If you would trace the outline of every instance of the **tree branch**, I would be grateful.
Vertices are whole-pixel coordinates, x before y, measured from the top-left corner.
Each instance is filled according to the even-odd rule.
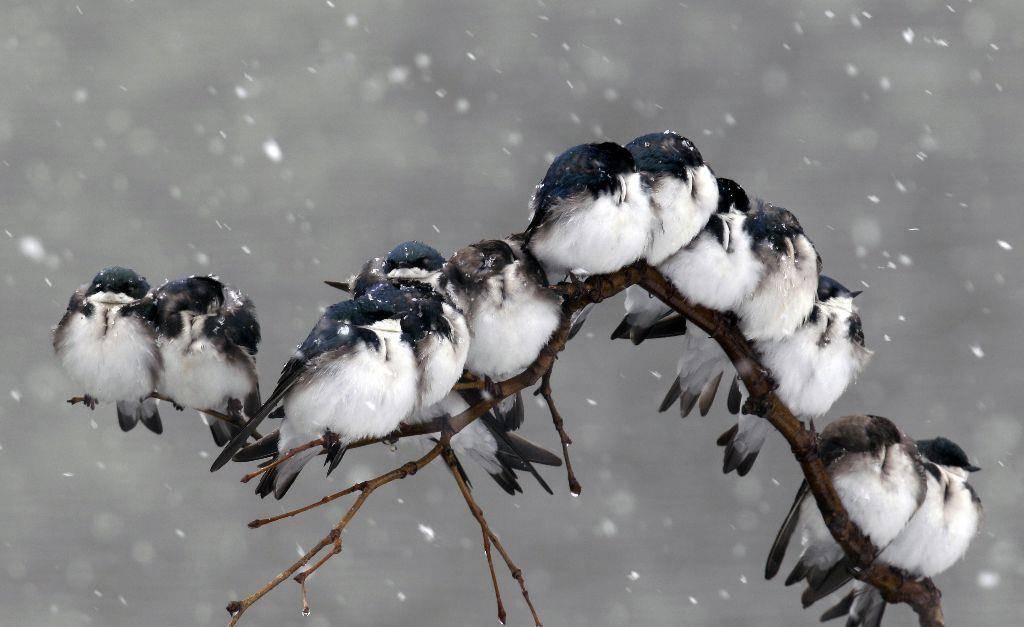
[[[491,398],[471,407],[449,421],[453,433],[457,433],[503,399],[543,380],[540,391],[547,402],[556,426],[561,418],[550,397],[550,372],[558,355],[568,340],[572,315],[587,305],[600,302],[636,283],[709,334],[722,348],[737,370],[750,395],[744,411],[764,417],[786,439],[802,471],[830,533],[854,564],[852,576],[877,588],[888,603],[908,603],[917,614],[921,627],[944,627],[940,592],[930,579],[914,579],[887,565],[874,563],[878,550],[849,517],[818,454],[816,433],[793,415],[775,394],[771,373],[760,364],[758,356],[736,325],[734,317],[687,301],[657,270],[640,261],[611,274],[594,276],[582,282],[574,280],[553,286],[564,298],[562,321],[534,362],[518,376],[491,385],[494,392]],[[311,560],[319,551],[338,540],[335,548],[340,551],[340,533],[373,491],[380,486],[415,472],[441,454],[443,445],[439,443],[427,455],[377,478],[323,498],[318,502],[278,516],[249,523],[255,527],[292,516],[356,491],[361,494],[333,531],[294,564],[250,597],[229,605],[233,626],[248,607]],[[435,421],[419,425],[405,426],[383,438],[369,439],[354,443],[350,448],[442,431],[442,425]],[[517,581],[538,624],[521,572],[492,534],[484,533],[499,552]],[[568,435],[559,430],[572,490],[573,477],[567,453]],[[333,550],[308,571],[314,571],[338,551]]]

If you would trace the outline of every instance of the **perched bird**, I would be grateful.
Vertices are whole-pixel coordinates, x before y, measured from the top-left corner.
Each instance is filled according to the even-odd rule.
[[[153,432],[162,433],[162,425],[155,400],[149,397],[155,388],[163,364],[156,342],[157,333],[148,317],[143,299],[149,290],[147,281],[131,269],[113,266],[101,270],[89,283],[78,288],[71,297],[66,312],[54,330],[53,346],[62,366],[74,382],[83,390],[85,402],[92,409],[98,401],[116,403],[119,424],[122,430],[129,431],[140,421]]]
[[[824,415],[863,369],[872,354],[865,346],[862,323],[852,300],[861,292],[852,292],[831,277],[820,275],[812,313],[794,333],[781,339],[757,341],[753,343],[763,365],[769,369],[777,386],[775,392],[791,411],[801,419],[813,419]],[[723,373],[734,373],[731,363],[716,342],[698,330],[688,335],[677,371],[678,375],[660,408],[663,412],[679,398],[681,415],[687,416],[699,398],[702,415],[707,415]],[[721,435],[717,443],[725,448],[723,469],[726,473],[736,470],[742,477],[749,472],[770,430],[770,424],[758,416],[742,415],[734,426]],[[741,394],[735,377],[730,392],[729,410],[735,414],[740,409]]]
[[[650,264],[656,266],[687,244],[700,232],[716,209],[719,201],[719,188],[714,175],[693,143],[688,139],[670,131],[639,136],[624,147],[633,155],[637,168],[650,190],[650,203],[653,214],[651,237],[643,257]]]
[[[753,293],[761,277],[762,265],[756,256],[753,237],[743,228],[750,205],[746,192],[732,180],[719,177],[716,181],[716,211],[706,222],[701,231],[684,246],[675,251],[662,262],[659,269],[681,294],[692,302],[724,312],[735,310],[744,299]],[[636,345],[650,337],[666,337],[681,334],[685,329],[685,320],[677,316],[664,319],[672,313],[670,308],[637,285],[628,287],[626,295],[626,316],[612,334],[612,338],[629,337]]]
[[[532,216],[523,238],[525,246],[542,265],[549,279],[559,280],[570,272],[582,275],[597,274],[612,272],[640,259],[648,251],[654,220],[649,195],[631,153],[621,146],[611,142],[578,145],[564,152],[553,161],[541,183],[537,187],[531,202]]]
[[[860,292],[851,291],[832,278],[821,274],[811,315],[792,334],[778,339],[768,339],[754,342],[754,347],[761,357],[761,363],[769,369],[777,386],[776,394],[796,416],[802,419],[813,419],[825,415],[865,367],[873,352],[866,348],[861,319],[852,301]],[[722,435],[718,443],[725,447],[724,472],[736,469],[741,476],[750,470],[766,438],[771,426],[758,416],[742,416],[736,426]]]
[[[458,250],[451,258],[445,273],[449,279],[448,288],[456,304],[465,313],[471,337],[466,366],[471,372],[497,380],[504,380],[520,373],[533,363],[561,321],[561,299],[555,292],[547,287],[543,271],[535,261],[512,242],[500,240],[485,240]],[[517,423],[521,422],[521,416],[508,419]],[[501,411],[506,414],[510,409],[506,406]]]
[[[458,307],[465,313],[471,336],[466,366],[469,371],[492,380],[505,380],[522,372],[534,362],[561,321],[561,301],[555,292],[547,288],[543,268],[513,240],[485,240],[460,249],[452,257],[446,267],[449,291]],[[533,467],[532,462],[550,465],[557,457],[538,446],[510,433],[520,427],[525,416],[521,393],[503,400],[492,409],[492,415],[481,419],[493,436],[511,453],[519,455],[518,465],[532,473],[546,490],[551,491]],[[460,395],[471,404],[483,399],[479,392],[464,390]]]
[[[236,289],[227,286],[217,278],[206,276],[193,276],[164,283],[150,295],[155,308],[154,316],[159,333],[158,342],[164,366],[158,386],[161,393],[172,399],[177,406],[199,410],[210,409],[240,417],[242,412],[252,416],[260,407],[260,395],[255,360],[260,340],[260,329],[253,302]],[[216,444],[221,447],[237,432],[237,428],[223,421],[215,420],[209,425]]]
[[[876,547],[886,547],[907,530],[908,524],[926,500],[929,473],[915,443],[901,432],[890,420],[877,416],[856,415],[844,417],[826,426],[820,435],[819,454],[842,502],[851,519]],[[765,576],[770,580],[778,571],[792,536],[798,532],[803,552],[785,583],[808,582],[801,599],[805,607],[837,590],[851,579],[849,559],[830,534],[807,486],[804,481],[773,545],[766,564]]]
[[[742,227],[750,235],[756,257],[762,269],[757,286],[735,308],[742,332],[753,341],[778,339],[793,333],[810,314],[814,303],[821,263],[820,257],[795,216],[790,211],[758,200],[748,212]]]
[[[979,497],[967,479],[969,473],[981,470],[971,463],[963,450],[955,443],[943,436],[932,439],[916,441],[918,450],[925,458],[927,486],[924,501],[899,535],[887,546],[882,549],[878,559],[903,570],[915,577],[933,577],[945,571],[962,558],[978,530],[982,519],[982,508]],[[880,625],[886,603],[877,589],[857,581],[850,592],[835,606],[824,613],[820,620],[825,621],[845,616],[849,627],[876,627]]]
[[[464,350],[445,346],[453,341],[452,326],[439,299],[422,286],[393,286],[386,283],[375,285],[358,298],[330,306],[284,368],[274,392],[244,428],[223,450],[210,470],[220,469],[242,446],[248,437],[278,404],[283,404],[285,414],[277,440],[278,455],[320,436],[328,438],[328,474],[339,464],[348,444],[363,438],[381,437],[394,431],[406,417],[441,400],[458,380],[464,366]],[[304,464],[317,453],[311,449],[293,457],[263,475],[256,492],[262,496],[272,493],[279,499],[285,495]]]

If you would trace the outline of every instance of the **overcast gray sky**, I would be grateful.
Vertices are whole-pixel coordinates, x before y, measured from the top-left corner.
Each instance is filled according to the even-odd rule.
[[[62,402],[76,392],[52,358],[48,337],[73,289],[106,264],[131,265],[153,281],[212,271],[253,296],[265,331],[258,362],[265,390],[323,307],[340,296],[319,281],[347,276],[366,258],[415,237],[445,250],[524,227],[529,196],[553,155],[574,144],[672,128],[692,138],[717,172],[797,214],[824,258],[824,272],[866,292],[858,300],[873,361],[829,418],[860,410],[889,416],[915,437],[946,435],[960,442],[984,470],[974,478],[988,518],[967,559],[939,578],[950,625],[1014,624],[1022,613],[1021,516],[1022,299],[1021,126],[1024,5],[1013,1],[939,1],[497,2],[153,2],[41,0],[0,6],[0,352],[0,625],[221,625],[226,601],[255,589],[323,535],[343,510],[340,502],[278,527],[250,531],[245,522],[281,510],[237,482],[243,467],[208,473],[213,443],[194,413],[163,409],[165,434],[121,433],[109,405],[92,412]],[[559,361],[555,382],[584,492],[569,498],[561,469],[546,472],[553,498],[525,477],[526,494],[511,499],[471,466],[477,497],[526,575],[534,599],[547,625],[813,625],[823,607],[804,613],[795,590],[762,579],[764,557],[798,483],[798,468],[775,436],[748,477],[723,476],[715,437],[729,425],[723,407],[702,420],[655,412],[677,359],[673,341],[649,342],[640,348],[606,340],[622,313],[620,299],[603,304]],[[439,466],[378,493],[346,534],[345,553],[309,581],[313,616],[301,618],[297,586],[287,584],[252,609],[245,625],[489,625],[495,612],[476,527],[448,476]],[[282,504],[293,507],[409,458],[406,445],[396,454],[381,446],[350,454],[332,481],[304,474]],[[553,449],[558,445],[546,413],[531,406],[525,432]],[[513,581],[499,571],[512,625],[531,624]],[[913,625],[912,613],[898,607],[886,624]]]

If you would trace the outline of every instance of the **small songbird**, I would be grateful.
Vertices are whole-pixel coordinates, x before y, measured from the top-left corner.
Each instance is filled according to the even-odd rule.
[[[926,495],[923,503],[900,534],[887,546],[882,549],[878,559],[903,570],[915,577],[933,577],[945,571],[962,558],[976,534],[982,521],[982,507],[979,497],[967,479],[969,473],[981,470],[971,463],[963,450],[955,443],[943,436],[932,439],[917,441],[918,451],[924,456],[927,482]],[[835,606],[824,613],[820,619],[824,621],[847,616],[847,627],[879,627],[886,604],[877,589],[856,581],[853,589]]]
[[[472,372],[499,381],[517,375],[533,363],[561,321],[561,299],[555,292],[547,287],[543,271],[532,257],[519,248],[516,241],[485,240],[458,250],[451,258],[446,268],[449,290],[459,308],[465,313],[471,334],[471,342],[465,367]],[[501,408],[501,414],[510,411],[507,405]]]
[[[688,139],[670,131],[639,136],[624,147],[633,155],[636,165],[650,190],[650,201],[653,217],[651,237],[643,258],[650,264],[656,266],[687,244],[700,232],[719,204],[719,188],[714,175],[693,143]]]
[[[537,187],[531,202],[532,216],[524,235],[524,245],[541,264],[550,280],[557,281],[570,272],[581,275],[603,274],[615,271],[643,257],[649,247],[654,220],[649,194],[631,153],[615,142],[581,144],[564,152],[553,161],[541,183]]]
[[[150,289],[147,281],[131,269],[113,266],[101,270],[89,284],[79,287],[71,297],[66,312],[54,330],[53,345],[62,366],[74,382],[83,390],[85,402],[92,409],[98,401],[116,403],[119,424],[122,430],[129,431],[140,421],[153,432],[162,433],[162,425],[156,402],[150,395],[155,389],[162,365],[161,357],[156,342],[157,333],[147,314],[143,298]]]
[[[793,333],[809,316],[814,303],[821,263],[820,257],[795,216],[790,211],[758,200],[748,212],[742,227],[751,236],[755,254],[762,268],[757,286],[734,310],[739,318],[741,331],[750,339],[755,341],[778,339]]]
[[[761,277],[762,265],[755,255],[753,237],[743,228],[750,205],[746,192],[731,179],[719,178],[716,182],[717,211],[709,218],[701,231],[687,244],[673,253],[660,264],[659,269],[681,294],[692,302],[724,312],[735,310],[744,299],[753,293]],[[628,336],[636,345],[650,337],[668,337],[685,332],[685,320],[676,316],[662,320],[672,312],[670,308],[638,286],[629,286],[626,295],[626,316],[613,333],[612,339]]]
[[[851,291],[832,278],[820,275],[815,301],[809,318],[792,334],[781,338],[754,342],[754,347],[761,357],[762,364],[769,369],[777,386],[776,394],[796,416],[802,419],[813,419],[825,415],[865,367],[873,352],[866,348],[861,319],[853,302],[859,291]],[[728,473],[735,468],[741,476],[746,474],[754,462],[770,430],[770,424],[756,416],[742,416],[736,425],[720,437],[719,444],[725,447],[724,471]]]
[[[252,301],[235,288],[227,286],[217,278],[206,276],[193,276],[164,283],[149,296],[155,305],[155,319],[159,333],[158,342],[164,366],[158,386],[161,393],[172,399],[177,406],[201,410],[208,409],[241,417],[241,412],[252,416],[260,407],[260,395],[255,359],[260,339],[260,327]],[[237,428],[218,419],[209,424],[216,445],[222,446],[237,432]]]
[[[328,437],[328,474],[339,464],[348,445],[361,438],[382,437],[394,431],[406,417],[441,400],[460,378],[464,365],[444,345],[453,341],[452,325],[445,315],[445,306],[430,290],[414,285],[398,287],[385,283],[374,286],[358,298],[330,306],[284,368],[274,392],[239,434],[223,450],[210,470],[220,469],[242,446],[248,437],[278,404],[283,404],[285,414],[277,440],[278,455],[321,436]],[[312,449],[295,456],[264,474],[256,492],[262,496],[272,493],[279,499],[285,495],[303,466],[317,453]]]
[[[894,423],[884,417],[859,415],[844,417],[826,426],[820,435],[819,453],[834,486],[850,518],[877,548],[887,547],[907,530],[908,524],[926,501],[929,473],[914,441],[904,435]],[[765,570],[766,579],[771,579],[778,572],[793,534],[798,533],[803,550],[798,562],[786,580],[787,586],[800,581],[808,582],[801,599],[805,607],[837,590],[851,579],[849,559],[830,534],[805,481],[802,485],[770,551]]]

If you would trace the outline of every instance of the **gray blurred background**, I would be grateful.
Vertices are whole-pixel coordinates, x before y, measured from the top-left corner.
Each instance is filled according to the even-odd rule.
[[[164,408],[165,434],[119,431],[110,405],[91,412],[62,402],[76,392],[52,358],[49,334],[73,289],[107,264],[130,265],[154,281],[213,271],[254,297],[265,332],[258,362],[265,388],[324,306],[340,296],[319,281],[345,277],[365,259],[409,238],[422,238],[443,250],[524,227],[529,196],[553,155],[574,144],[671,128],[692,137],[717,172],[796,212],[823,254],[826,273],[867,292],[858,300],[874,360],[832,414],[866,411],[890,416],[914,436],[949,435],[985,469],[973,479],[986,505],[987,523],[966,559],[939,579],[950,625],[1016,625],[1024,607],[1021,533],[1022,261],[1024,219],[1019,206],[1024,127],[1020,124],[1024,37],[1024,4],[1016,1],[947,1],[489,2],[186,2],[41,0],[0,6],[0,351],[0,625],[221,625],[226,602],[254,590],[322,536],[344,510],[340,502],[279,526],[250,531],[246,521],[282,510],[237,482],[243,467],[208,473],[213,441],[195,413]],[[798,483],[797,467],[776,435],[748,477],[723,476],[714,438],[729,425],[722,407],[703,420],[655,412],[676,363],[673,341],[611,344],[605,339],[622,314],[620,298],[601,307],[560,360],[555,380],[584,492],[569,498],[561,468],[544,473],[558,491],[553,498],[524,476],[525,495],[509,498],[471,466],[478,499],[521,567],[546,625],[813,625],[825,605],[803,613],[796,590],[762,578],[764,557]],[[287,583],[253,608],[242,625],[489,625],[495,617],[475,521],[439,465],[376,494],[347,533],[344,553],[309,581],[313,616],[301,617],[297,585]],[[406,460],[416,449],[406,444],[397,454],[379,446],[350,455],[330,483],[309,471],[282,503],[290,508]],[[532,624],[512,579],[499,570],[512,625]],[[531,409],[525,434],[556,449],[547,413]],[[896,608],[886,624],[914,625],[910,611]]]

